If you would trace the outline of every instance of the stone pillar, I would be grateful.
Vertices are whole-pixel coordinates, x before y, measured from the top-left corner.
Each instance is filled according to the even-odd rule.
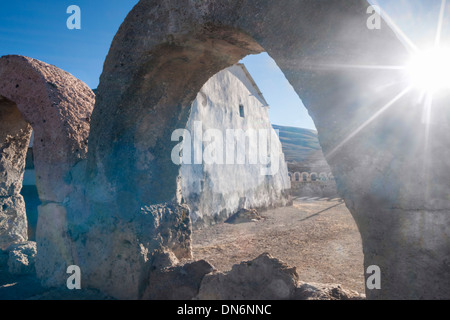
[[[23,175],[25,168],[25,159],[31,133],[31,126],[24,120],[15,103],[0,96],[0,249],[5,249],[13,244],[23,242],[28,239],[27,221],[24,201],[20,193],[22,186]]]

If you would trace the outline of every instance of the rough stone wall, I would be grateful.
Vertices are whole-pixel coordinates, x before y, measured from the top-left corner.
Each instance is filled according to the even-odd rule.
[[[183,163],[181,170],[181,182],[182,194],[191,210],[191,219],[194,224],[210,224],[215,222],[222,221],[242,208],[265,208],[285,205],[289,202],[288,191],[290,184],[286,165],[278,138],[270,144],[278,155],[278,170],[272,175],[261,175],[262,164],[249,164],[249,158],[257,155],[259,148],[246,142],[246,148],[244,152],[246,159],[246,164],[238,165],[225,164],[225,159],[227,155],[225,143],[223,147],[223,163],[212,163],[192,164]],[[247,78],[241,66],[235,65],[220,72],[211,78],[202,88],[192,106],[191,112],[186,129],[193,136],[196,122],[202,124],[203,133],[211,129],[221,131],[226,144],[226,130],[231,129],[245,132],[256,131],[262,129],[273,132],[269,119],[268,107],[264,105],[261,98],[255,90],[250,91],[253,87]],[[240,104],[244,109],[244,117],[241,117],[239,108]],[[204,149],[211,145],[210,141],[202,144]]]

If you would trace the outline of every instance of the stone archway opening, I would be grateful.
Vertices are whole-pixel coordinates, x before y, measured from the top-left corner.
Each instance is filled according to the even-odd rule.
[[[145,206],[146,220],[155,215],[155,204],[170,209],[175,215],[186,216],[182,203],[179,168],[171,159],[172,151],[176,143],[170,143],[173,132],[186,127],[191,105],[204,84],[217,73],[236,64],[247,55],[265,51],[252,37],[238,29],[206,24],[191,34],[178,36],[152,48],[151,54],[141,56],[132,50],[130,60],[113,61],[121,53],[110,51],[98,90],[98,98],[92,120],[87,169],[88,177],[96,191],[89,194],[91,209],[99,205],[108,209],[109,219],[119,219],[142,235],[139,240],[132,234],[128,234],[131,243],[143,241],[148,243],[155,234],[148,233],[146,227],[148,223],[137,217]],[[118,297],[123,297],[127,294],[138,297],[141,284],[138,280],[145,276],[145,266],[129,265],[129,269],[135,271],[134,283],[118,269],[113,266],[118,263],[100,252],[102,263],[89,263],[83,269],[92,270],[92,275],[89,279],[95,287],[103,288]],[[185,228],[185,222],[178,220],[171,226],[163,226],[171,229],[172,237],[163,240],[162,247],[173,251],[178,260],[190,257],[191,235]],[[124,244],[110,242],[114,246],[104,252],[113,250],[133,255]],[[121,237],[111,229],[102,233],[105,238]],[[107,282],[101,275],[105,269],[111,269],[112,275]],[[148,252],[161,250],[160,244],[153,243]],[[87,250],[80,250],[80,256],[88,254],[91,249],[87,246]],[[110,74],[121,74],[120,82]],[[127,284],[127,291],[115,283]],[[293,177],[299,181],[302,177],[299,172]],[[114,114],[106,125],[107,114]],[[237,103],[240,118],[243,108]],[[108,182],[101,185],[94,181]],[[108,194],[110,190],[114,190],[114,194]],[[108,241],[103,242],[108,246]]]

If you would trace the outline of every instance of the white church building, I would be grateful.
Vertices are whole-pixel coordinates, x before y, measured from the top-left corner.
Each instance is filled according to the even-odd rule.
[[[267,208],[287,205],[289,201],[290,180],[280,141],[269,120],[269,107],[260,90],[246,68],[243,64],[237,64],[220,72],[211,78],[202,88],[193,104],[186,131],[193,133],[200,122],[204,133],[211,129],[222,132],[225,137],[225,131],[230,129],[234,132],[241,130],[245,132],[269,132],[268,136],[274,137],[270,142],[270,147],[272,154],[271,165],[275,169],[272,173],[264,175],[260,173],[267,165],[249,161],[256,156],[258,143],[252,145],[250,138],[246,137],[245,152],[246,163],[235,161],[233,165],[225,161],[223,164],[211,163],[194,164],[193,160],[190,164],[182,163],[181,174],[182,194],[191,211],[191,218],[194,224],[211,224],[224,220],[242,208],[250,209]],[[224,143],[223,158],[227,158],[226,148],[230,147],[229,143]],[[205,151],[211,142],[204,142],[203,147]]]

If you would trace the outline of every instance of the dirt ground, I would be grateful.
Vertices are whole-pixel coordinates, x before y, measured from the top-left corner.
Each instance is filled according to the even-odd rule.
[[[364,294],[363,257],[361,239],[358,229],[350,213],[341,199],[296,199],[293,206],[265,211],[260,213],[265,219],[261,221],[244,223],[235,225],[223,223],[210,227],[194,231],[193,238],[193,253],[195,259],[204,259],[208,261],[221,271],[229,271],[234,264],[238,264],[242,261],[252,260],[262,253],[266,252],[292,266],[296,267],[301,281],[307,282],[330,283],[341,284],[343,288],[355,290]]]

